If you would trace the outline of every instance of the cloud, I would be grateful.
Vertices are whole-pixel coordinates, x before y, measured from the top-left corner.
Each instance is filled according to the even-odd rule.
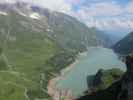
[[[69,3],[75,5],[79,4],[82,0],[65,0]]]
[[[128,3],[128,4],[126,9],[128,13],[133,13],[133,2],[132,2]]]
[[[121,15],[123,12],[121,6],[116,4],[117,3],[111,2],[101,2],[99,3],[92,4],[89,6],[85,6],[81,7],[78,11],[72,13],[72,15],[79,19],[79,20],[84,22],[85,23],[90,27],[95,27],[95,26],[99,28],[103,28],[103,27],[107,26],[109,27],[108,23],[101,21],[101,19],[104,19],[104,21],[106,17],[111,17]],[[110,18],[109,18],[110,20],[112,19]]]
[[[52,10],[54,10],[66,13],[70,11],[71,11],[71,5],[67,3],[63,0],[33,0],[35,1],[31,0],[28,0],[29,1],[32,3],[41,5],[42,6],[48,8]],[[27,0],[23,0],[23,1],[27,1]]]
[[[13,3],[17,0],[0,0],[0,3],[6,3],[4,2]]]
[[[99,2],[90,4],[86,6],[84,6],[84,5],[79,8],[81,9],[79,9],[75,12],[73,12],[73,16],[74,16],[88,25],[88,27],[96,27],[102,30],[114,31],[114,32],[119,30],[120,31],[126,32],[125,33],[133,30],[133,2],[129,2],[126,4],[124,6],[117,2],[111,1],[109,2],[105,1],[103,2]]]
[[[64,0],[0,0],[0,3],[6,2],[11,3],[13,3],[17,1],[22,1],[34,4],[42,6],[49,9],[57,11],[66,13],[70,12],[72,8],[71,4],[70,4]]]
[[[81,21],[85,23],[90,27],[97,27],[104,30],[132,30],[133,28],[133,2],[132,0],[128,1],[124,0],[123,1],[127,1],[123,3],[122,5],[122,0],[19,0],[16,1],[22,1],[31,3],[43,6],[43,7],[48,8],[52,10],[53,10],[69,14],[70,15],[75,17]],[[11,3],[17,0],[14,0],[0,0],[0,3],[7,1]]]
[[[93,7],[93,5],[87,9],[89,10],[87,11],[91,12],[91,15],[94,16],[113,16],[118,15],[122,13],[121,7],[120,6],[116,4],[111,2],[112,3],[108,3],[104,2],[106,3],[99,3],[94,5]]]
[[[77,14],[83,14],[82,18],[83,17],[89,17],[87,16],[96,17],[100,17],[111,16],[115,16],[119,15],[123,13],[121,6],[116,4],[117,3],[111,2],[112,3],[108,2],[105,2],[101,3],[93,4],[89,6],[84,6],[80,8],[77,12]]]

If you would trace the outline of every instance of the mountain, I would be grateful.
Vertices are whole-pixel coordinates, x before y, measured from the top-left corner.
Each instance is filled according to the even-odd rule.
[[[119,80],[115,82],[108,88],[104,90],[101,90],[97,92],[95,92],[91,94],[87,94],[84,96],[76,100],[133,100],[133,88],[132,90],[133,86],[132,88],[133,84],[133,55],[128,55],[126,58],[127,71],[125,73],[120,80]]]
[[[121,37],[113,35],[114,34],[108,33],[110,38],[109,38],[111,42],[111,46],[115,45],[116,43],[122,39]]]
[[[133,45],[132,47],[133,41],[133,32],[130,33],[125,37],[113,46],[114,51],[120,54],[128,54],[133,52]]]
[[[15,29],[14,31],[24,31],[22,30],[28,31],[33,30],[31,31],[42,33],[40,32],[45,32],[45,36],[46,34],[50,39],[55,40],[55,42],[64,48],[68,48],[72,49],[76,48],[77,50],[82,48],[84,49],[88,46],[94,46],[99,45],[99,41],[97,36],[95,32],[93,32],[93,30],[88,28],[88,27],[74,18],[59,12],[49,11],[48,9],[42,8],[34,5],[30,5],[23,3],[19,3],[19,2],[13,5],[6,5],[3,4],[1,8],[1,15],[4,15],[4,13],[6,17],[1,18],[2,21],[6,20],[6,22],[7,23],[5,27],[11,27],[11,25],[9,25],[9,23],[14,24],[14,27],[18,26],[21,27],[21,30]],[[20,32],[18,33],[22,34]],[[7,20],[5,19],[9,19]]]
[[[101,30],[96,28],[92,28],[93,31],[94,29],[94,33],[95,31],[97,38],[98,36],[97,40],[98,38],[101,45],[102,44],[104,46],[109,48],[110,47],[114,44],[114,40],[112,40],[116,37],[115,36],[111,36],[111,34],[109,34]]]
[[[86,51],[87,47],[94,46],[102,45],[95,32],[91,29],[90,29],[85,25],[74,18],[65,14],[53,11],[33,5],[21,2],[19,2],[12,4],[4,3],[0,4],[0,45],[1,49],[0,72],[0,100],[29,100],[46,99],[50,99],[47,93],[47,84],[50,79],[59,73],[60,70],[74,62],[79,52]]]

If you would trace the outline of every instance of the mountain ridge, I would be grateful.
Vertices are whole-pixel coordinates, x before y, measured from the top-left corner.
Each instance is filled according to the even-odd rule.
[[[127,36],[122,39],[112,47],[114,50],[116,52],[120,54],[125,55],[129,54],[133,52],[133,45],[132,47],[133,41],[133,32],[130,32]]]
[[[44,26],[46,30],[42,30],[48,32],[48,35],[50,35],[50,37],[55,38],[55,34],[56,35],[55,33],[53,37],[53,32],[54,34],[53,30],[60,32],[57,30],[59,27],[59,31],[62,27],[64,32],[65,32],[64,29],[68,27],[70,28],[68,29],[70,30],[66,29],[67,32],[68,30],[70,34],[71,32],[71,36],[67,35],[69,36],[69,39],[72,35],[72,33],[78,34],[79,33],[85,34],[87,35],[83,37],[81,34],[80,38],[81,37],[80,39],[79,37],[77,38],[81,40],[86,42],[83,43],[79,45],[88,44],[90,43],[87,42],[91,42],[90,44],[94,44],[91,46],[97,45],[95,44],[102,45],[103,45],[103,41],[105,46],[105,44],[106,38],[102,38],[100,37],[99,39],[99,35],[97,35],[98,33],[91,28],[89,28],[84,24],[80,22],[80,21],[73,17],[65,14],[63,13],[58,12],[49,10],[46,8],[40,7],[36,5],[28,4],[30,3],[21,2],[17,2],[13,4],[7,4],[5,3],[0,5],[1,10],[5,10],[6,13],[6,9],[8,11],[13,11],[19,14],[24,17],[29,17],[34,20],[36,20],[36,24],[38,20],[39,22],[39,23],[43,20],[44,23],[42,23],[46,26]],[[90,40],[89,37],[93,37],[94,42],[88,41]],[[87,34],[91,35],[93,35],[88,37]],[[72,31],[73,30],[78,30],[76,31]],[[69,27],[70,25],[72,26],[70,27]],[[70,42],[69,46],[71,44]],[[62,44],[65,45],[67,44]],[[57,24],[58,22],[58,26]],[[86,37],[86,41],[85,39]],[[40,31],[40,28],[39,29]],[[75,43],[74,44],[75,46]],[[71,28],[71,30],[70,29]]]

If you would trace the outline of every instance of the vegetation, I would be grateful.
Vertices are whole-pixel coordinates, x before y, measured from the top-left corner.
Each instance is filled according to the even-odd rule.
[[[34,7],[31,8],[32,10],[27,9],[24,3],[23,7],[17,6],[16,5],[10,6],[5,4],[3,5],[1,4],[0,10],[1,9],[7,12],[7,15],[0,15],[0,45],[2,49],[0,47],[0,83],[1,81],[0,88],[1,88],[0,93],[0,100],[27,100],[27,97],[29,100],[44,99],[50,99],[47,93],[47,85],[49,80],[55,76],[52,76],[56,74],[63,68],[74,62],[77,54],[86,50],[90,46],[95,46],[99,45],[99,41],[97,41],[97,37],[94,31],[78,21],[76,19],[64,14],[56,12],[51,12],[46,9],[42,9],[44,13],[39,15],[41,15],[41,19],[35,20],[29,17],[29,14],[32,14],[35,9]],[[21,11],[26,14],[26,17],[22,15]],[[20,10],[15,10],[18,8]],[[38,12],[39,13],[42,11]]]
[[[114,82],[119,80],[122,76],[124,72],[119,69],[104,70],[100,69],[94,77],[93,82],[93,91],[103,90],[107,88],[113,84]]]
[[[0,71],[3,71],[8,69],[8,66],[5,60],[6,60],[4,57],[3,53],[2,55],[2,48],[0,48]]]
[[[49,59],[47,63],[48,63],[48,65],[53,66],[54,68],[56,68],[54,69],[55,71],[59,72],[63,68],[69,65],[74,62],[77,54],[76,52],[70,52],[70,51],[62,51],[62,52],[60,52]],[[55,69],[56,69],[56,70]]]
[[[133,69],[133,55],[131,54],[125,57],[126,62],[127,70],[121,77],[122,78],[118,80],[113,83],[112,85],[105,89],[94,92],[91,94],[86,94],[86,95],[79,98],[76,100],[132,100],[133,96],[132,98],[133,93],[132,95],[132,89],[131,91],[132,86],[131,85],[133,81],[132,76],[133,78],[133,70],[130,69]],[[111,72],[114,76],[114,73],[118,71],[119,74],[115,74],[119,76],[121,74],[121,70],[120,73],[118,70],[114,70],[113,68],[113,74],[111,70]],[[101,71],[103,72],[101,69],[99,73],[101,73]],[[131,95],[128,95],[129,94]]]
[[[60,13],[56,13],[60,16],[55,16],[56,12],[50,13],[52,17],[48,18],[44,18],[47,16],[44,16],[43,20],[34,20],[28,17],[26,17],[22,16],[15,11],[11,10],[12,11],[9,11],[7,16],[2,16],[0,15],[0,29],[1,29],[0,34],[0,45],[2,49],[0,47],[0,89],[1,87],[0,94],[0,100],[27,100],[27,97],[29,100],[42,99],[50,99],[47,93],[47,85],[49,80],[54,77],[53,75],[58,73],[62,68],[64,68],[70,64],[75,61],[76,55],[80,52],[85,51],[87,46],[96,45],[97,45],[97,40],[96,42],[95,34],[88,29],[85,25],[79,22],[75,19],[69,16]],[[51,30],[52,31],[47,31],[47,29]]]
[[[0,59],[0,70],[7,70],[7,68],[8,70],[7,65],[4,59]]]

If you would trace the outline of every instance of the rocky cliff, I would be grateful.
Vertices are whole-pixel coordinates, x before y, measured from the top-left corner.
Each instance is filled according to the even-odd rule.
[[[132,46],[133,42],[133,32],[130,33],[125,37],[122,39],[112,47],[114,51],[120,54],[124,55],[132,53],[133,49],[133,44]]]
[[[125,62],[127,66],[127,70],[121,79],[114,83],[108,88],[107,89],[96,92],[89,95],[88,94],[76,100],[133,100],[133,55],[130,55],[125,57]]]

